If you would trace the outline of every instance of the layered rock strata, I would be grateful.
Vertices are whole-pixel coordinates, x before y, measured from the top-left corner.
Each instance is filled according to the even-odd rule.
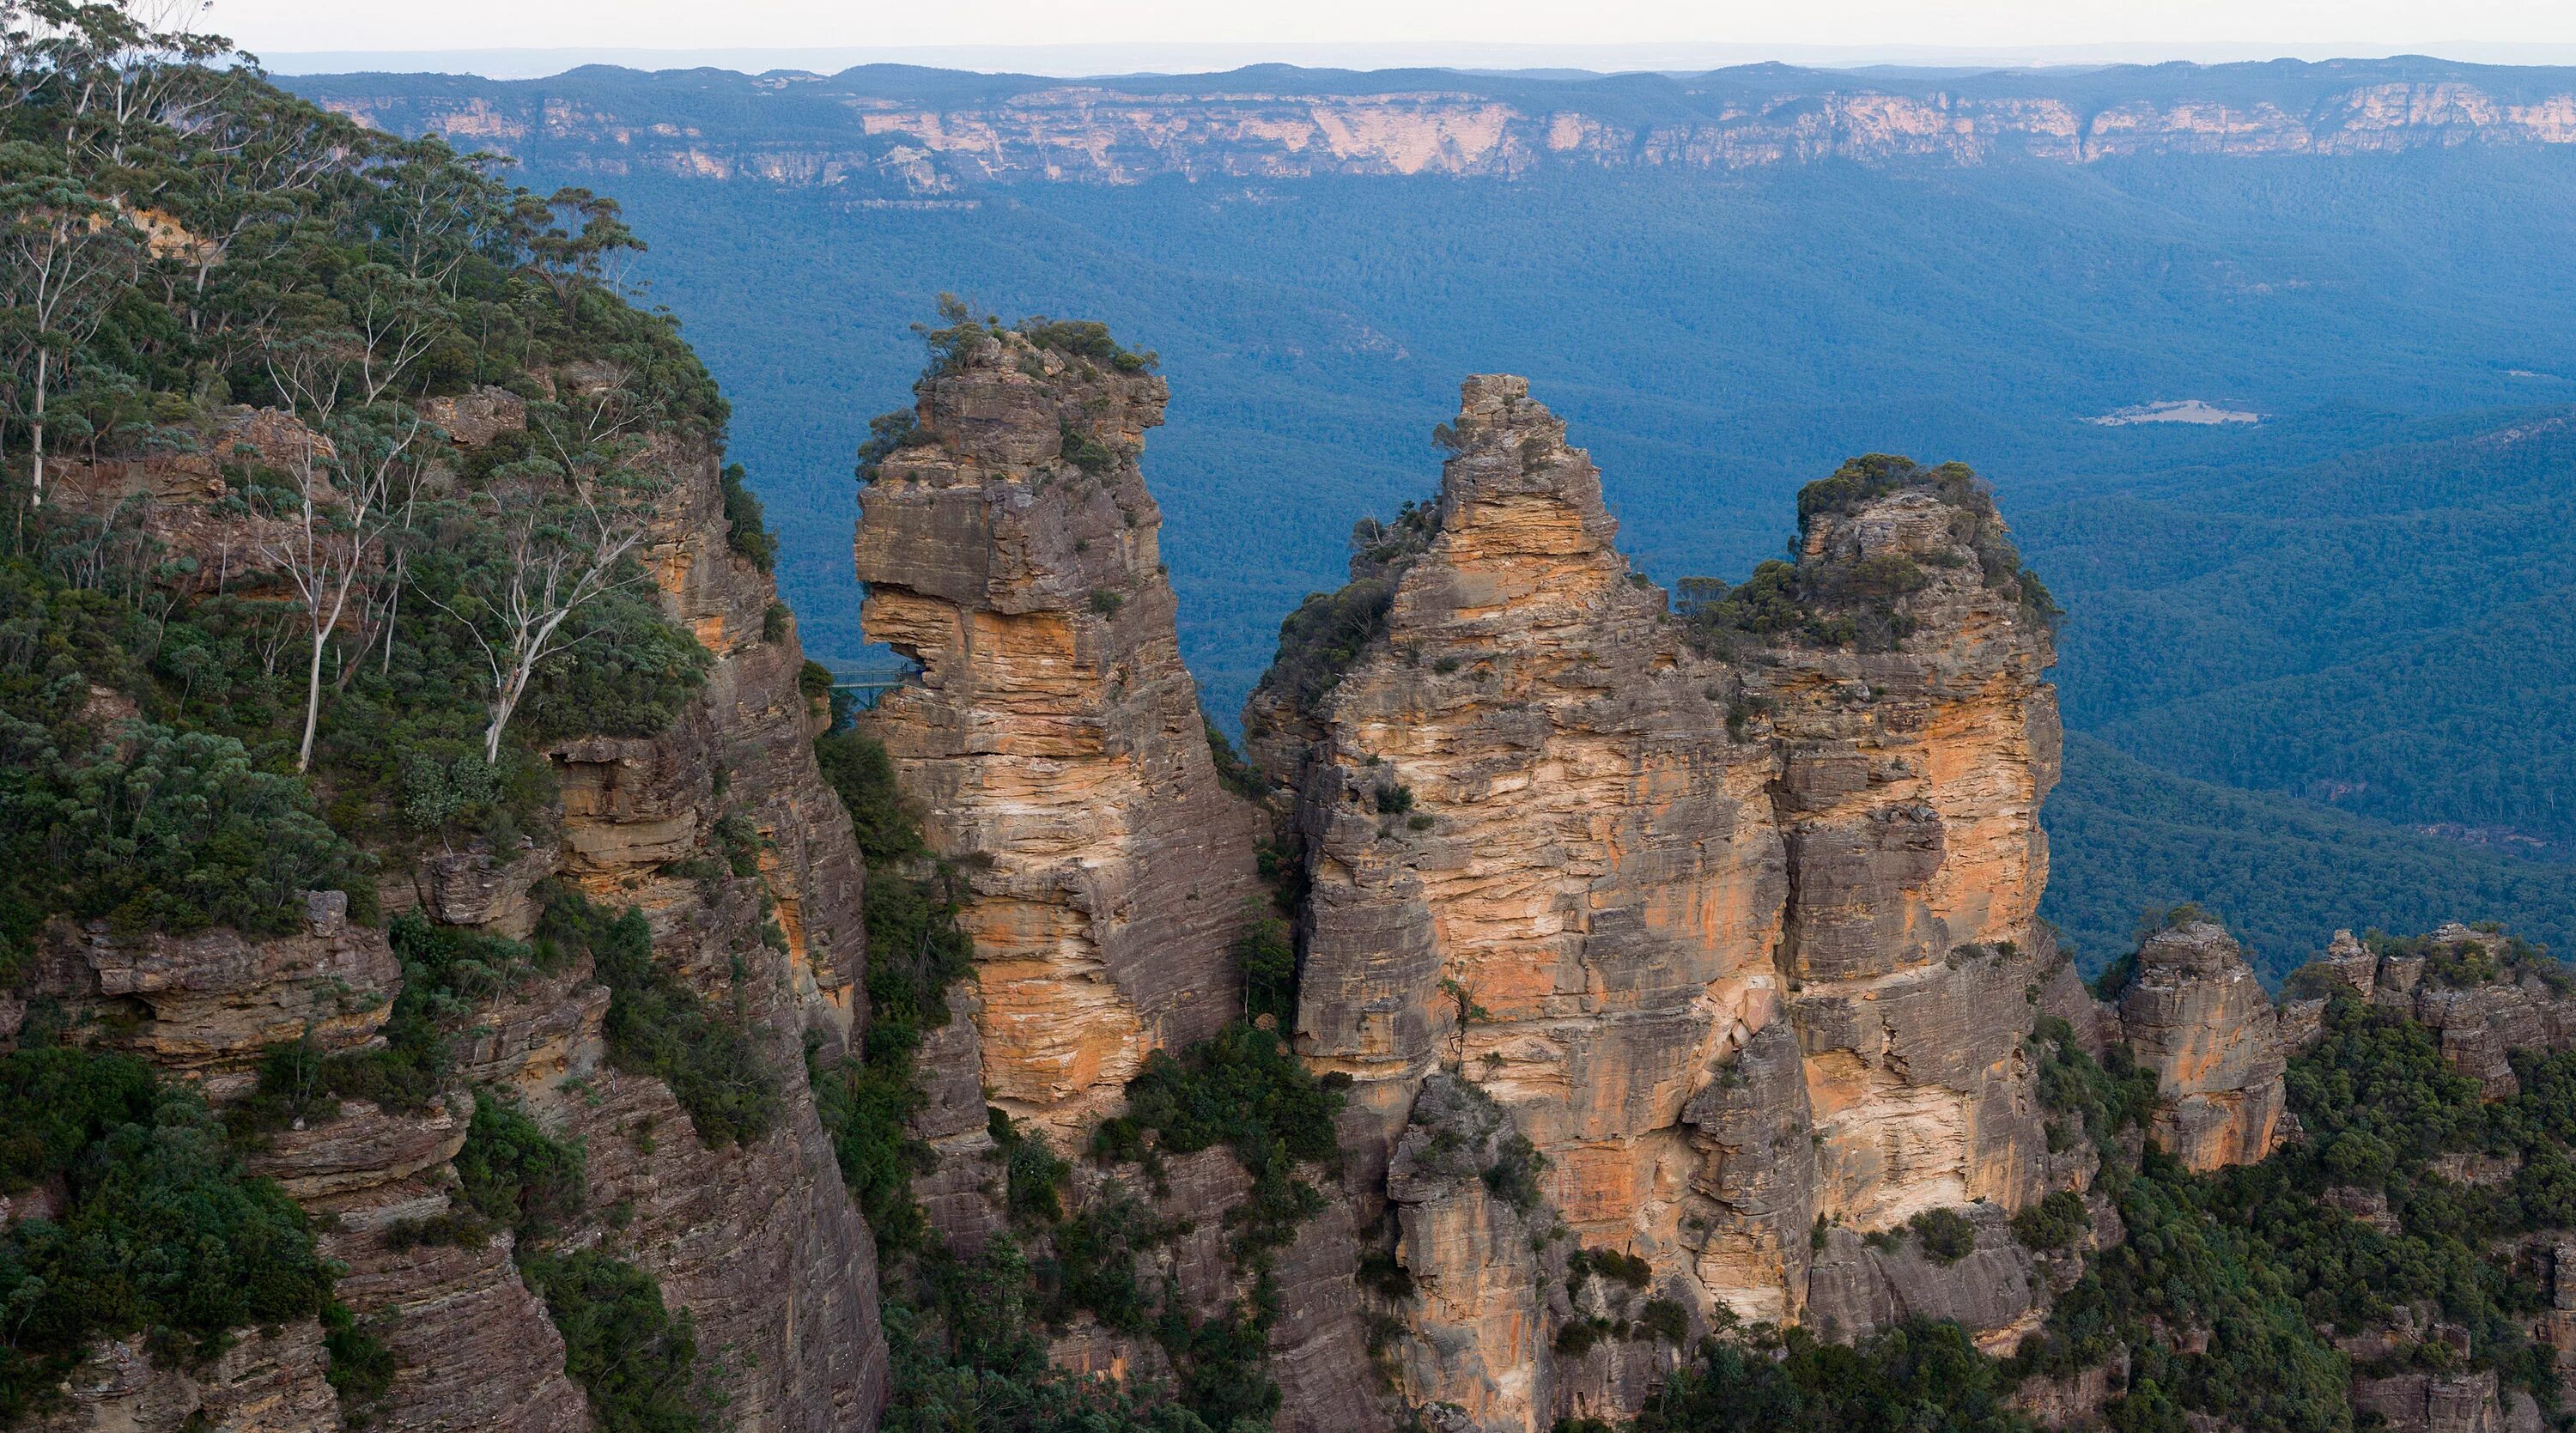
[[[1219,782],[1194,685],[1178,659],[1171,595],[1156,552],[1160,520],[1138,465],[1144,430],[1160,422],[1166,389],[1139,364],[1097,345],[1049,346],[1022,333],[972,332],[921,382],[911,435],[878,463],[863,493],[857,569],[868,584],[867,631],[921,664],[920,682],[883,696],[863,727],[884,742],[931,845],[965,880],[976,975],[947,994],[953,1019],[927,1037],[914,1059],[924,1097],[910,1126],[934,1157],[912,1191],[950,1250],[970,1254],[1001,1229],[999,1160],[987,1103],[1061,1146],[1079,1149],[1100,1117],[1123,1109],[1124,1087],[1150,1053],[1203,1039],[1244,1015],[1241,974],[1230,948],[1269,897],[1253,861],[1258,813]],[[1282,1390],[1281,1433],[1368,1433],[1388,1426],[1380,1398],[1355,1372],[1368,1361],[1354,1280],[1360,1241],[1349,1207],[1331,1204],[1269,1259],[1269,1373]],[[1138,1257],[1137,1277],[1200,1322],[1254,1299],[1256,1274],[1229,1253],[1227,1215],[1251,1189],[1242,1167],[1221,1147],[1171,1160],[1150,1192],[1089,1161],[1074,1165],[1073,1203],[1141,1199],[1133,1217],[1174,1233]],[[1051,1354],[1061,1367],[1123,1379],[1171,1377],[1170,1358],[1154,1339],[1118,1334],[1081,1317],[1057,1335]]]
[[[971,894],[961,921],[975,943],[979,992],[971,1008],[980,1077],[994,1104],[1068,1143],[1113,1107],[1149,1052],[1205,1038],[1241,1013],[1240,981],[1227,952],[1258,892],[1251,808],[1220,785],[1174,633],[1174,600],[1158,555],[1159,515],[1137,464],[1145,430],[1161,423],[1166,387],[1140,365],[1037,344],[1017,333],[973,331],[918,386],[917,426],[863,487],[856,556],[867,634],[921,664],[920,681],[883,696],[865,725],[887,746],[905,790],[921,802],[929,844],[964,872]]]
[[[455,1208],[452,1166],[477,1099],[511,1100],[587,1156],[589,1202],[566,1241],[600,1246],[654,1275],[666,1304],[693,1317],[708,1393],[723,1397],[731,1427],[827,1433],[873,1428],[887,1378],[871,1237],[848,1195],[804,1079],[806,1034],[838,1049],[864,1024],[861,866],[849,823],[811,755],[819,717],[798,687],[803,661],[791,627],[777,634],[769,578],[728,548],[716,454],[702,442],[661,436],[642,460],[665,481],[645,558],[671,615],[715,656],[703,689],[658,737],[566,740],[549,751],[563,796],[554,831],[511,852],[453,851],[386,873],[384,905],[512,938],[535,924],[537,882],[554,876],[610,908],[642,908],[653,930],[654,957],[745,1020],[784,1093],[774,1129],[752,1143],[708,1146],[662,1081],[609,1065],[603,1029],[609,998],[584,959],[485,1003],[455,1038],[452,1089],[419,1113],[355,1103],[269,1138],[250,1163],[326,1221],[319,1246],[346,1267],[337,1294],[395,1354],[392,1391],[366,1415],[385,1429],[577,1433],[593,1420],[544,1305],[520,1278],[506,1231],[463,1247],[421,1243],[403,1231]],[[316,893],[305,932],[255,941],[224,931],[123,941],[103,928],[50,932],[36,989],[63,1002],[75,1026],[194,1081],[220,1102],[249,1088],[262,1050],[302,1038],[327,1052],[376,1044],[402,975],[381,931],[352,923],[339,893]],[[75,1376],[61,1428],[329,1428],[343,1413],[322,1374],[318,1326],[251,1337],[207,1370],[165,1370],[110,1346]],[[456,443],[487,441],[520,415],[488,392],[441,418]],[[758,833],[757,874],[726,875],[716,824],[728,817]]]
[[[2507,1055],[2514,1049],[2561,1050],[2576,1046],[2576,991],[2558,963],[2534,958],[2529,946],[2491,927],[2481,930],[2454,921],[2392,953],[2379,954],[2341,930],[2318,965],[2330,977],[2383,1008],[2412,1018],[2438,1032],[2443,1055],[2459,1070],[2479,1080],[2488,1098],[2503,1098],[2519,1092],[2520,1084]]]
[[[1489,1274],[1473,1211],[1403,1170],[1411,1115],[1436,1071],[1476,1089],[1543,1161],[1538,1190],[1578,1243],[1633,1252],[1697,1329],[1715,1313],[1794,1320],[1809,1306],[1814,1228],[1885,1229],[1933,1209],[1985,1201],[2006,1212],[2042,1192],[2044,1147],[2022,1046],[2035,1015],[2030,993],[2053,955],[2033,917],[2047,861],[2035,811],[2055,775],[2057,740],[2045,625],[2015,591],[1999,524],[1965,477],[1891,466],[1810,515],[1798,571],[1821,594],[1858,572],[1900,587],[1877,643],[1685,622],[1618,552],[1592,464],[1516,377],[1468,379],[1436,508],[1363,533],[1346,602],[1375,629],[1346,670],[1324,670],[1291,639],[1246,716],[1247,736],[1276,781],[1295,789],[1309,882],[1296,1038],[1311,1065],[1355,1079],[1350,1153],[1361,1210],[1389,1201],[1419,1301],[1398,1312],[1433,1357],[1399,1359],[1407,1400],[1479,1409],[1476,1427],[1537,1428],[1574,1411],[1632,1404],[1583,1361],[1481,1342],[1549,1323],[1532,1280],[1507,1293]]]

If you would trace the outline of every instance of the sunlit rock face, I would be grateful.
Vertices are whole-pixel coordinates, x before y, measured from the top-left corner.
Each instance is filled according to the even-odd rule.
[[[964,870],[973,894],[961,921],[975,942],[979,991],[973,1009],[982,1082],[996,1105],[1069,1143],[1114,1107],[1148,1053],[1207,1037],[1241,1012],[1240,982],[1228,952],[1256,895],[1253,811],[1218,781],[1192,679],[1181,664],[1157,545],[1160,518],[1138,466],[1145,430],[1160,423],[1167,390],[1149,371],[1040,346],[1015,333],[975,336],[921,383],[913,438],[884,459],[864,491],[856,551],[867,634],[922,664],[920,681],[884,696],[867,725],[885,743],[934,849]]]
[[[2215,922],[2198,921],[2151,934],[2139,947],[2134,974],[2117,1001],[2123,1033],[2134,1059],[2157,1076],[2160,1102],[2150,1128],[2155,1141],[2196,1173],[2259,1160],[2280,1143],[2285,1105],[2285,1057],[2274,1008],[2235,941]]]
[[[1617,551],[1596,468],[1519,378],[1481,375],[1466,381],[1437,504],[1356,536],[1352,589],[1291,621],[1280,660],[1246,712],[1247,740],[1273,779],[1295,790],[1307,872],[1297,1046],[1314,1066],[1352,1076],[1351,1185],[1363,1221],[1390,1216],[1396,1255],[1423,1294],[1397,1311],[1417,1345],[1395,1359],[1404,1400],[1473,1409],[1476,1427],[1544,1428],[1557,1416],[1634,1407],[1654,1361],[1554,1352],[1547,1335],[1576,1312],[1543,1278],[1496,1279],[1495,1217],[1482,1193],[1420,1176],[1425,1081],[1447,1079],[1492,1102],[1501,1126],[1544,1160],[1536,1180],[1561,1243],[1634,1253],[1652,1270],[1638,1296],[1678,1303],[1698,1330],[1720,1306],[1744,1318],[1797,1319],[1806,1311],[1818,1221],[1865,1232],[1980,1200],[2007,1212],[2044,1191],[2045,1145],[2022,1049],[2051,951],[2033,921],[2047,866],[2035,813],[2057,770],[2057,731],[2045,623],[2016,592],[1999,521],[1962,469],[1855,482],[1805,514],[1800,590],[1819,622],[1720,627],[1681,616]],[[1858,641],[1829,624],[1864,598],[1880,616]],[[1995,1300],[1998,1318],[2025,1319],[2027,1301]]]

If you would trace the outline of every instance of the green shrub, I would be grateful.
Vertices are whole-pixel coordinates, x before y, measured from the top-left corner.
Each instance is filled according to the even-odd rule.
[[[766,530],[763,504],[747,487],[747,471],[741,463],[732,463],[723,468],[721,477],[723,508],[728,527],[728,547],[764,573],[773,571],[777,549],[776,538]]]
[[[892,761],[878,740],[855,732],[834,732],[814,742],[821,771],[851,817],[858,844],[872,871],[879,866],[926,854],[914,810],[899,789]]]
[[[580,1215],[586,1201],[586,1153],[580,1145],[556,1141],[521,1110],[508,1103],[495,1091],[478,1095],[467,1139],[453,1161],[464,1203],[484,1219],[517,1232],[522,1241],[544,1241]]]
[[[2060,1190],[2025,1208],[2013,1217],[2012,1228],[2017,1241],[2035,1251],[2068,1250],[2091,1225],[2081,1195],[2069,1190]]]
[[[1632,1289],[1644,1289],[1652,1279],[1651,1265],[1642,1257],[1616,1250],[1578,1248],[1569,1257],[1569,1282],[1579,1289],[1586,1276],[1594,1272]]]
[[[1255,693],[1274,692],[1294,711],[1307,711],[1336,685],[1383,629],[1395,588],[1388,577],[1372,577],[1354,581],[1335,592],[1311,594],[1282,622],[1277,650]]]
[[[1106,473],[1117,463],[1117,454],[1089,433],[1066,423],[1060,427],[1060,446],[1063,456],[1084,472],[1096,477]],[[1095,603],[1101,594],[1094,592]]]
[[[1154,1326],[1154,1302],[1137,1279],[1137,1260],[1169,1241],[1183,1226],[1166,1221],[1114,1179],[1085,1207],[1059,1220],[1047,1234],[1048,1255],[1033,1265],[1034,1285],[1050,1322],[1062,1323],[1078,1312],[1088,1312],[1108,1327],[1132,1334],[1148,1333]]]
[[[321,1311],[327,1359],[326,1378],[339,1398],[342,1427],[356,1431],[374,1425],[376,1413],[390,1389],[398,1364],[394,1354],[379,1335],[379,1320],[363,1321],[334,1298]]]
[[[1256,801],[1264,799],[1268,794],[1269,784],[1266,778],[1238,753],[1231,742],[1213,721],[1202,716],[1203,728],[1213,763],[1222,784],[1239,796]]]
[[[919,427],[916,411],[910,407],[875,416],[869,423],[869,436],[858,449],[856,472],[857,481],[862,487],[875,482],[884,459],[906,448],[928,445],[934,439]]]
[[[1334,1121],[1343,1101],[1348,1077],[1312,1075],[1276,1034],[1238,1023],[1176,1057],[1156,1050],[1127,1088],[1128,1114],[1103,1123],[1095,1137],[1094,1151],[1108,1157],[1129,1158],[1191,1153],[1224,1142],[1255,1175],[1279,1152],[1295,1161],[1338,1163]]]
[[[1281,1030],[1293,1028],[1296,1018],[1296,956],[1287,923],[1262,908],[1257,898],[1248,901],[1246,929],[1233,943],[1232,955],[1244,979],[1246,1016],[1255,1019],[1268,1014]]]
[[[685,1111],[701,1141],[710,1147],[760,1141],[773,1128],[783,1106],[778,1074],[760,1052],[752,1023],[738,1011],[720,1011],[654,956],[650,929],[639,910],[630,909],[612,917],[567,890],[548,903],[537,930],[540,944],[588,948],[598,980],[612,993],[604,1029],[611,1064],[662,1080]]]
[[[330,1300],[331,1272],[316,1256],[304,1213],[271,1182],[244,1173],[223,1129],[192,1090],[163,1084],[132,1058],[41,1043],[0,1057],[0,1173],[13,1187],[59,1179],[67,1200],[60,1220],[23,1219],[0,1231],[0,1307],[9,1310],[10,1338],[0,1349],[0,1422],[15,1422],[50,1403],[61,1380],[99,1340],[147,1332],[168,1357],[190,1364],[220,1353],[238,1329],[322,1316]]]
[[[566,1372],[583,1388],[600,1433],[698,1433],[705,1425],[694,1386],[697,1352],[689,1313],[669,1314],[653,1277],[596,1249],[564,1255],[538,1254],[521,1259],[522,1277],[542,1298],[564,1343]]]
[[[649,582],[637,581],[581,608],[567,622],[578,659],[547,662],[531,684],[523,716],[512,727],[533,743],[586,735],[656,736],[670,727],[688,701],[702,689],[713,658],[691,632],[664,617]]]
[[[347,889],[357,914],[372,910],[372,863],[323,823],[302,780],[259,769],[251,752],[233,737],[138,722],[116,739],[49,727],[0,711],[0,896],[1,935],[24,942],[47,913],[108,920],[120,930],[184,932],[224,924],[254,935],[284,934],[302,927],[307,889]]]
[[[1908,1226],[1925,1256],[1936,1264],[1946,1266],[1954,1263],[1975,1251],[1975,1229],[1973,1224],[1954,1209],[1941,1208],[1917,1213],[1909,1222]]]
[[[1023,320],[1017,331],[1037,346],[1072,356],[1107,362],[1120,371],[1132,373],[1151,370],[1158,362],[1156,354],[1130,352],[1117,343],[1104,323],[1093,321],[1053,321],[1040,314]]]
[[[1646,1301],[1636,1322],[1639,1337],[1658,1337],[1679,1347],[1689,1343],[1688,1315],[1682,1304],[1672,1299],[1659,1298]]]
[[[1553,1350],[1561,1356],[1580,1359],[1586,1355],[1604,1339],[1606,1321],[1579,1315],[1571,1318],[1559,1327],[1552,1341]]]
[[[1523,1213],[1535,1208],[1544,1197],[1537,1176],[1546,1166],[1546,1158],[1522,1135],[1516,1132],[1508,1137],[1495,1160],[1482,1171],[1482,1180],[1491,1195]]]

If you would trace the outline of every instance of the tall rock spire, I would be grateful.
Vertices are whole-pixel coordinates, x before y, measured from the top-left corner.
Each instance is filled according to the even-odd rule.
[[[1218,781],[1193,683],[1177,654],[1173,597],[1157,553],[1160,518],[1138,466],[1145,430],[1162,422],[1166,386],[1091,326],[1062,325],[1022,332],[963,333],[919,386],[914,427],[863,488],[855,565],[866,586],[865,633],[921,664],[921,681],[885,695],[868,722],[894,759],[904,788],[925,802],[924,831],[937,854],[958,864],[973,892],[962,920],[977,948],[982,1083],[999,1106],[1068,1140],[1113,1107],[1148,1052],[1212,1035],[1241,1009],[1240,979],[1227,952],[1258,889],[1252,810]]]

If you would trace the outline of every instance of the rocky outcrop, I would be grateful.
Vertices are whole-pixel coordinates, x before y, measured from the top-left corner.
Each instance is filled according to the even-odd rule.
[[[275,1328],[248,1332],[205,1366],[179,1369],[150,1356],[141,1338],[113,1341],[101,1347],[70,1377],[61,1406],[31,1426],[43,1433],[250,1433],[338,1433],[344,1426],[338,1397],[326,1378],[327,1362],[320,1324],[309,1319]]]
[[[2325,955],[2311,967],[2321,981],[2341,984],[2382,1008],[2436,1030],[2444,1057],[2463,1073],[2477,1079],[2488,1098],[2505,1098],[2521,1089],[2508,1055],[2513,1050],[2551,1051],[2576,1047],[2576,987],[2561,966],[2524,942],[2491,925],[2478,929],[2453,921],[2420,938],[2384,942],[2376,951],[2340,930]]]
[[[749,1023],[785,1093],[777,1126],[755,1143],[710,1147],[662,1083],[605,1066],[597,1024],[606,1004],[579,983],[514,1027],[529,1059],[508,1075],[542,1123],[585,1143],[597,1229],[659,1280],[666,1303],[692,1311],[701,1348],[721,1352],[728,1417],[738,1428],[813,1431],[868,1428],[884,1392],[886,1353],[876,1317],[873,1242],[845,1190],[804,1081],[801,1040],[808,1030],[835,1048],[864,1021],[862,867],[845,814],[814,763],[815,711],[798,686],[803,659],[791,629],[771,635],[771,580],[728,546],[716,455],[701,444],[658,438],[652,457],[672,479],[647,556],[669,614],[694,632],[716,659],[698,699],[663,735],[643,741],[570,742],[553,753],[564,798],[562,875],[605,903],[640,907],[654,928],[654,955]],[[756,876],[708,880],[668,870],[674,860],[708,870],[726,859],[714,826],[730,819],[756,833]]]
[[[721,107],[639,94],[643,80],[580,72],[543,81],[414,83],[377,75],[314,77],[291,82],[333,109],[402,135],[434,130],[458,142],[607,174],[649,169],[696,181],[843,187],[925,205],[993,183],[1135,184],[1158,178],[1277,181],[1332,175],[1432,175],[1516,179],[1555,169],[1739,169],[1844,160],[1979,164],[2020,159],[2079,164],[2135,155],[2347,155],[2469,145],[2576,143],[2576,81],[2566,70],[2482,68],[2412,57],[2394,60],[2120,69],[2085,74],[2081,83],[2030,71],[1910,80],[1759,65],[1673,79],[1651,92],[1617,81],[1505,79],[1414,71],[1373,77],[1272,67],[1229,75],[1062,82],[1019,77],[909,76],[879,70],[794,78],[794,99],[759,92],[788,85],[781,77],[726,77],[744,98]],[[782,136],[776,115],[799,102],[800,133]]]
[[[2498,1374],[2488,1371],[2453,1373],[2408,1372],[2386,1377],[2356,1377],[2351,1388],[2355,1414],[2376,1416],[2391,1433],[2536,1433],[2546,1425],[2532,1395],[2516,1389],[2500,1397]]]
[[[1474,1427],[1545,1427],[1555,1395],[1544,1297],[1549,1211],[1542,1206],[1527,1143],[1495,1099],[1471,1082],[1435,1072],[1423,1085],[1386,1172],[1385,1191],[1397,1228],[1396,1257],[1414,1273],[1417,1306],[1407,1312],[1411,1335],[1397,1348],[1397,1388],[1412,1404],[1453,1404]]]
[[[863,488],[856,551],[867,633],[921,664],[921,681],[882,696],[865,728],[884,742],[905,789],[922,802],[928,842],[963,871],[972,894],[960,922],[974,939],[980,995],[972,1008],[982,1085],[1004,1110],[1067,1142],[1112,1109],[1149,1052],[1207,1037],[1241,1012],[1241,981],[1227,952],[1256,893],[1252,811],[1218,782],[1192,681],[1177,655],[1173,598],[1158,556],[1159,515],[1137,465],[1145,430],[1161,422],[1166,388],[1131,356],[970,327],[918,388],[917,425]]]
[[[1974,1205],[1961,1212],[1974,1231],[1974,1249],[1954,1257],[1936,1260],[1911,1239],[1886,1240],[1881,1248],[1845,1227],[1831,1228],[1814,1261],[1805,1320],[1831,1337],[1851,1339],[1913,1319],[1950,1320],[1978,1333],[1978,1346],[1998,1355],[2011,1353],[2023,1335],[2035,1330],[2046,1310],[2047,1290],[2031,1252],[2015,1240],[2003,1210],[1991,1205]]]
[[[2200,1172],[2260,1160],[2279,1143],[2283,1125],[2285,1060],[2274,1009],[2235,941],[2216,923],[2197,920],[2148,935],[2137,952],[2134,973],[2118,999],[2121,1028],[2133,1058],[2157,1077],[2160,1101],[2149,1130],[2154,1139],[2188,1169]]]
[[[1809,515],[1792,584],[1827,606],[1855,592],[1850,574],[1877,574],[1903,589],[1869,640],[1832,625],[1756,628],[1683,618],[1617,553],[1594,467],[1518,378],[1468,379],[1437,506],[1358,535],[1353,587],[1290,620],[1278,663],[1246,713],[1247,741],[1296,799],[1309,879],[1296,1037],[1310,1065],[1353,1077],[1352,1186],[1362,1214],[1393,1202],[1403,1267],[1438,1297],[1402,1311],[1411,1340],[1398,1357],[1408,1401],[1476,1408],[1475,1427],[1539,1428],[1561,1415],[1635,1405],[1524,1329],[1540,1308],[1477,1191],[1421,1182],[1419,1106],[1439,1080],[1490,1101],[1541,1158],[1538,1190],[1579,1244],[1631,1251],[1698,1329],[1721,1307],[1742,1318],[1799,1319],[1811,1301],[1811,1230],[1820,1220],[1863,1233],[1980,1199],[2005,1213],[2043,1191],[2045,1149],[2022,1045],[2036,1014],[2030,993],[2055,956],[2033,912],[2047,869],[2035,812],[2056,771],[2045,627],[2016,594],[1999,523],[1963,471],[1872,467]],[[1998,1296],[1945,1304],[2017,1324],[2034,1300]],[[1345,636],[1345,619],[1368,627],[1347,667],[1300,632]]]
[[[78,1008],[121,1011],[127,1018],[107,1022],[108,1041],[199,1081],[217,1098],[249,1089],[262,1054],[275,1044],[305,1041],[324,1052],[357,1048],[377,1039],[400,983],[400,969],[382,930],[350,922],[345,893],[310,892],[304,930],[291,935],[249,939],[225,927],[183,935],[118,936],[105,921],[54,928],[30,992],[72,1002]]]

